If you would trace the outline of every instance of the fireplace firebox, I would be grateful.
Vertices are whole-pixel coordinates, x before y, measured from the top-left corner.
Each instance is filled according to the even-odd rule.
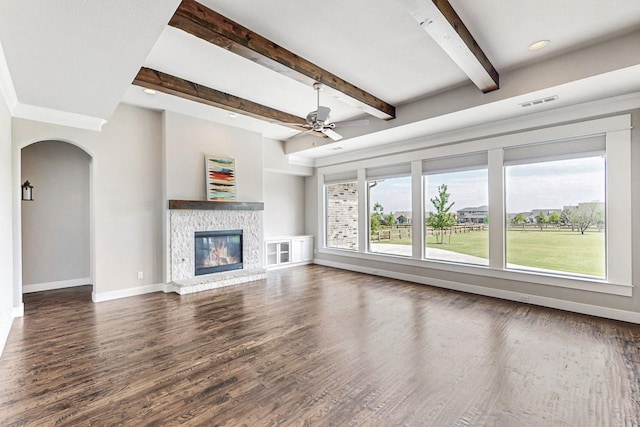
[[[208,274],[232,270],[243,269],[242,254],[243,245],[242,238],[242,230],[222,230],[220,231],[203,231],[195,232],[195,276],[199,275]]]

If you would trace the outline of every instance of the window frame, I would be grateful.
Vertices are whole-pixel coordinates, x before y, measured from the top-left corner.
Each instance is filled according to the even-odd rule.
[[[457,156],[447,157],[440,159],[435,159],[423,160],[422,167],[423,190],[424,192],[425,178],[432,175],[481,170],[486,171],[487,179],[487,198],[489,194],[489,183],[488,152],[480,152],[478,153],[471,153]],[[463,265],[487,267],[490,262],[490,253],[486,264],[474,263],[454,262],[452,263]],[[430,207],[428,205],[429,201],[425,193],[423,203],[424,203],[423,210],[426,213]],[[427,227],[422,227],[422,239],[425,249],[427,248],[425,231]],[[440,259],[427,257],[423,252],[423,259],[426,261],[445,261]],[[435,166],[430,169],[424,169],[427,164]],[[456,166],[450,168],[453,159]],[[464,162],[465,157],[469,158],[469,162]],[[491,202],[487,200],[488,210]],[[489,250],[489,241],[487,241],[487,249]]]
[[[607,170],[606,148],[596,151],[587,150],[577,152],[572,155],[563,154],[554,156],[537,157],[533,157],[528,161],[525,159],[515,162],[503,161],[503,171],[505,178],[505,186],[504,190],[505,196],[505,204],[507,199],[507,187],[506,182],[507,172],[507,168],[513,166],[520,166],[558,161],[586,158],[604,157],[604,174],[603,179],[606,188],[606,174]],[[607,238],[609,223],[609,219],[606,213],[608,204],[607,191],[605,187],[604,202],[604,227],[605,239],[604,243],[605,269],[605,277],[592,276],[585,274],[558,271],[556,272],[550,271],[550,274],[557,274],[563,277],[567,276],[571,277],[576,276],[576,277],[608,281],[608,276],[609,258],[607,248]],[[533,270],[535,271],[535,267],[525,266],[521,266],[521,268],[511,267],[508,266],[507,253],[508,246],[506,241],[504,246],[505,252],[505,270],[510,271],[527,272]],[[505,233],[509,228],[505,221]]]
[[[325,176],[348,170],[357,170],[359,191],[359,248],[357,252],[328,248],[324,245],[318,249],[319,253],[355,258],[376,263],[388,263],[427,269],[506,279],[528,283],[617,295],[632,296],[632,244],[628,226],[631,222],[631,114],[618,115],[531,130],[521,131],[459,142],[455,142],[399,153],[321,167],[317,169],[317,184],[321,195]],[[607,162],[606,175],[606,216],[608,220],[607,239],[607,280],[602,280],[537,272],[507,270],[505,260],[505,236],[506,232],[503,159],[505,148],[590,137],[599,134],[605,136]],[[366,196],[366,169],[411,162],[413,226],[419,228],[424,221],[423,207],[422,160],[463,155],[487,151],[489,182],[489,227],[491,231],[489,238],[489,266],[471,265],[422,258],[421,248],[424,244],[423,232],[413,233],[413,258],[400,257],[366,252],[368,236],[364,227],[370,227],[366,218],[368,210]],[[319,234],[327,235],[324,226],[324,209],[318,209]],[[421,275],[412,275],[408,280],[426,279]]]
[[[383,174],[369,174],[367,170],[365,183],[366,187],[366,204],[367,212],[366,216],[367,224],[366,230],[367,234],[367,244],[366,251],[367,253],[406,258],[410,258],[413,257],[413,248],[410,256],[403,255],[392,254],[381,252],[376,252],[371,249],[370,221],[371,215],[370,207],[371,197],[370,193],[372,187],[368,185],[371,182],[375,182],[388,179],[409,178],[410,189],[409,196],[410,200],[412,200],[413,194],[413,183],[411,179],[411,166],[409,163],[408,168],[398,168],[394,167],[394,169],[401,169],[402,172],[391,173],[387,175]],[[412,226],[411,237],[412,243],[411,247],[413,247],[414,236],[413,231],[413,226]],[[412,205],[409,209],[413,211]],[[413,214],[412,216],[412,223],[413,225]]]

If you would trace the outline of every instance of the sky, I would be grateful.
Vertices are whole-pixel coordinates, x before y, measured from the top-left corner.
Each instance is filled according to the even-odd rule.
[[[505,167],[506,207],[508,213],[530,212],[534,209],[561,209],[565,206],[586,202],[598,201],[603,202],[605,198],[605,160],[602,156],[589,158],[564,160],[509,166]],[[487,169],[429,175],[425,177],[425,195],[426,211],[432,210],[433,206],[429,200],[437,195],[437,185],[447,184],[450,201],[455,203],[451,211],[456,211],[467,207],[488,206]],[[411,210],[410,177],[385,179],[370,190],[370,201],[372,207],[376,201],[382,205],[385,213]]]

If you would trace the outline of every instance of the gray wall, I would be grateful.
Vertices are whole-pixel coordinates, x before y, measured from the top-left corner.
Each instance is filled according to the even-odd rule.
[[[34,202],[22,202],[22,278],[23,286],[55,282],[90,279],[89,214],[90,158],[86,152],[71,144],[59,141],[45,141],[30,145],[22,149],[22,182],[28,180],[34,187]]]
[[[272,172],[264,172],[264,198],[265,208],[264,215],[265,237],[271,237],[297,235],[303,235],[305,231],[304,190],[304,177],[297,176]]]
[[[92,159],[92,242],[91,246],[94,299],[104,299],[126,296],[133,289],[159,284],[162,280],[162,186],[162,125],[160,113],[123,104],[119,106],[101,132],[97,132],[20,119],[12,119],[12,136],[14,151],[18,153],[13,160],[14,171],[20,171],[19,154],[22,148],[39,141],[56,140],[72,142],[88,153]],[[14,241],[21,241],[19,228],[13,236]],[[13,178],[15,185],[19,186],[20,174]],[[139,280],[136,274],[140,271],[144,271],[144,278]]]
[[[166,195],[168,199],[197,200],[206,200],[205,155],[212,155],[235,159],[236,177],[236,200],[243,202],[263,202],[262,166],[262,136],[258,133],[169,112],[164,112],[164,132]]]
[[[314,244],[314,248],[321,247],[325,237],[317,235],[317,230],[319,229],[318,218],[318,213],[317,211],[320,207],[317,202],[318,200],[317,187],[316,183],[317,181],[315,173],[313,174],[315,175],[305,178],[305,234],[315,235]]]

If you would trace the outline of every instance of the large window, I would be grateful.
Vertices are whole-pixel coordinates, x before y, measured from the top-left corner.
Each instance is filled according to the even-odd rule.
[[[429,260],[428,268],[574,288],[629,296],[632,282],[631,199],[631,115],[621,115],[448,145],[436,146],[389,156],[358,161],[356,171],[342,173],[340,164],[319,169],[325,190],[326,228],[326,248],[350,249],[359,253],[346,256],[381,261],[383,255],[393,255],[386,262],[419,267]]]
[[[384,179],[374,179],[367,181],[369,196],[369,252],[381,253],[412,257],[412,217],[411,194],[411,180],[410,176]]]
[[[340,182],[325,184],[326,210],[326,246],[332,248],[358,250],[358,200],[357,181],[350,181],[346,182]]]
[[[471,155],[423,161],[425,218],[424,230],[425,258],[469,264],[488,265],[489,261],[488,228],[488,218],[489,214],[487,156],[485,152]]]
[[[509,268],[582,275],[606,278],[605,175],[605,158],[600,156],[562,160],[556,160],[506,166],[505,173],[507,220],[506,245],[506,261]]]

